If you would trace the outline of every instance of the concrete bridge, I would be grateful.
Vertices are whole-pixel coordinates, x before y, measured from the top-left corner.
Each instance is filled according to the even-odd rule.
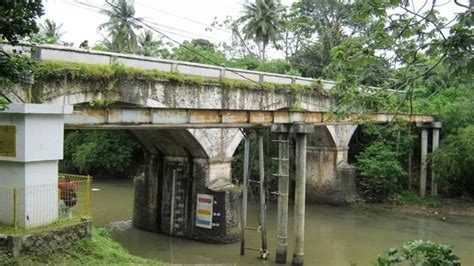
[[[307,181],[306,200],[310,202],[321,201],[336,203],[351,201],[355,194],[355,179],[353,169],[347,164],[349,142],[358,125],[350,120],[339,121],[329,114],[329,109],[337,104],[337,99],[324,91],[330,90],[334,83],[330,81],[319,81],[322,90],[294,90],[294,84],[310,85],[318,82],[311,79],[183,62],[112,53],[80,50],[66,47],[38,46],[31,56],[37,60],[106,65],[117,63],[132,67],[202,77],[204,82],[197,84],[184,84],[165,78],[153,81],[129,77],[105,83],[93,79],[69,77],[38,80],[31,87],[19,86],[3,92],[13,103],[30,97],[33,102],[75,106],[75,113],[66,117],[66,128],[101,128],[105,129],[124,128],[129,129],[141,143],[145,151],[146,164],[144,178],[136,180],[134,225],[138,228],[213,242],[232,242],[238,240],[240,227],[239,214],[239,204],[240,191],[231,185],[231,162],[236,149],[243,138],[242,129],[257,129],[273,127],[274,131],[284,135],[294,134],[307,136],[307,147],[305,167]],[[197,197],[200,193],[214,196],[212,230],[196,226]],[[267,90],[261,88],[227,87],[221,83],[222,79],[250,80],[256,83],[268,82],[278,84],[277,89]],[[394,118],[389,114],[372,114],[365,117],[364,121],[387,122]],[[399,115],[398,118],[414,122],[433,122],[433,117],[417,115],[409,116]],[[102,106],[94,107],[89,103],[105,102]],[[303,130],[297,131],[295,125],[303,125]],[[362,122],[356,113],[351,116]],[[299,111],[292,111],[297,104]],[[27,53],[30,47],[22,47]]]

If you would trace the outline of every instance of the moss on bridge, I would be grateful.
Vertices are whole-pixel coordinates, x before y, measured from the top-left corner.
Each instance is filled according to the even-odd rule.
[[[121,64],[103,65],[76,63],[53,61],[39,61],[34,64],[34,75],[36,80],[41,81],[63,80],[66,75],[69,80],[97,81],[109,83],[119,80],[135,80],[153,82],[169,82],[177,84],[202,86],[206,84],[219,85],[225,88],[234,89],[254,89],[277,90],[290,90],[296,93],[306,91],[325,96],[329,95],[328,91],[324,90],[323,85],[321,81],[316,81],[309,85],[293,84],[281,84],[265,82],[260,83],[247,80],[240,80],[224,78],[220,79],[185,75],[178,72],[167,72],[155,70],[147,70],[136,68],[126,67]]]

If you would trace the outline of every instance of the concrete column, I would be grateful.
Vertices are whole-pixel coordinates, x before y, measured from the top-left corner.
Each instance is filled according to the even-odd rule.
[[[438,182],[436,174],[432,166],[431,171],[431,195],[433,196],[437,196],[438,194]],[[433,128],[433,132],[432,151],[433,152],[438,148],[439,144],[439,131],[441,131],[437,128]]]
[[[279,133],[279,169],[278,173],[279,177],[278,190],[278,203],[277,226],[277,237],[276,260],[277,263],[286,263],[287,251],[287,238],[288,210],[288,201],[289,179],[289,142],[288,133]]]
[[[73,110],[72,106],[60,106],[40,104],[10,104],[8,109],[0,112],[0,220],[1,224],[12,224],[16,223],[19,227],[30,228],[49,224],[58,219],[58,162],[63,156],[64,115],[71,114]]]
[[[300,134],[297,134],[296,141],[296,172],[295,195],[295,214],[294,219],[295,227],[295,248],[293,258],[293,265],[303,265],[304,259],[304,237],[305,215],[305,202],[306,180],[306,134]]]
[[[245,235],[247,216],[247,210],[248,190],[249,168],[249,156],[250,142],[250,138],[251,137],[247,136],[244,139],[244,158],[243,181],[243,192],[242,197],[241,230],[241,255],[244,255],[245,251]]]
[[[266,202],[265,197],[266,193],[265,188],[265,179],[264,162],[263,135],[261,131],[258,134],[259,158],[259,174],[260,178],[259,182],[260,186],[260,212],[261,234],[262,245],[261,252],[260,250],[262,259],[266,259],[268,257],[267,238],[266,227],[267,229],[266,212]]]
[[[427,171],[427,164],[426,160],[427,158],[428,138],[428,130],[425,128],[423,128],[421,134],[421,160],[420,181],[420,195],[421,197],[425,197],[426,193]]]

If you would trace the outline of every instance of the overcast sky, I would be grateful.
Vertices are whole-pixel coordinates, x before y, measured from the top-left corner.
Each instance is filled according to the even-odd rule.
[[[154,27],[180,42],[196,38],[205,38],[216,44],[220,42],[230,40],[230,32],[221,30],[206,31],[206,28],[213,22],[215,17],[222,21],[227,15],[235,18],[240,17],[242,6],[247,0],[135,0],[136,17],[143,17],[148,21],[154,23]],[[90,6],[104,7],[105,0],[43,0],[45,11],[45,15],[40,19],[43,21],[47,18],[63,25],[62,29],[64,33],[62,40],[68,42],[73,42],[76,47],[86,38],[92,44],[98,42],[104,38],[100,35],[106,32],[100,33],[97,29],[98,25],[107,21],[107,17],[99,13],[97,9]],[[438,0],[441,6],[437,7],[441,14],[449,19],[453,17],[456,12],[464,11],[455,5],[452,0]],[[289,5],[296,0],[282,0],[283,5]],[[416,6],[426,1],[424,0],[413,0]],[[464,0],[463,2],[469,2],[469,0]],[[85,5],[79,3],[79,2],[87,4]]]

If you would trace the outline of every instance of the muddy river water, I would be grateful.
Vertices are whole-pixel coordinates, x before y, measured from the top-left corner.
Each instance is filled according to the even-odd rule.
[[[463,265],[474,265],[474,219],[463,217],[427,217],[387,212],[354,210],[347,207],[335,207],[315,205],[307,205],[306,210],[305,245],[305,265],[350,265],[355,262],[359,265],[367,265],[386,249],[400,244],[408,240],[425,239],[452,245],[457,255],[461,257]],[[214,245],[137,230],[131,226],[133,207],[133,182],[128,180],[114,180],[110,181],[93,181],[93,188],[100,189],[91,193],[93,222],[95,226],[104,226],[109,228],[114,239],[118,241],[133,254],[144,257],[158,259],[169,263],[184,264],[264,265],[275,265],[274,260],[276,232],[276,205],[272,204],[268,206],[268,228],[270,259],[266,261],[259,260],[257,252],[247,251],[245,256],[240,256],[240,244]],[[290,205],[288,262],[290,263],[293,249],[292,222],[292,209]],[[258,247],[260,242],[257,233],[247,232],[248,246]],[[257,208],[249,206],[249,225],[256,225]]]

